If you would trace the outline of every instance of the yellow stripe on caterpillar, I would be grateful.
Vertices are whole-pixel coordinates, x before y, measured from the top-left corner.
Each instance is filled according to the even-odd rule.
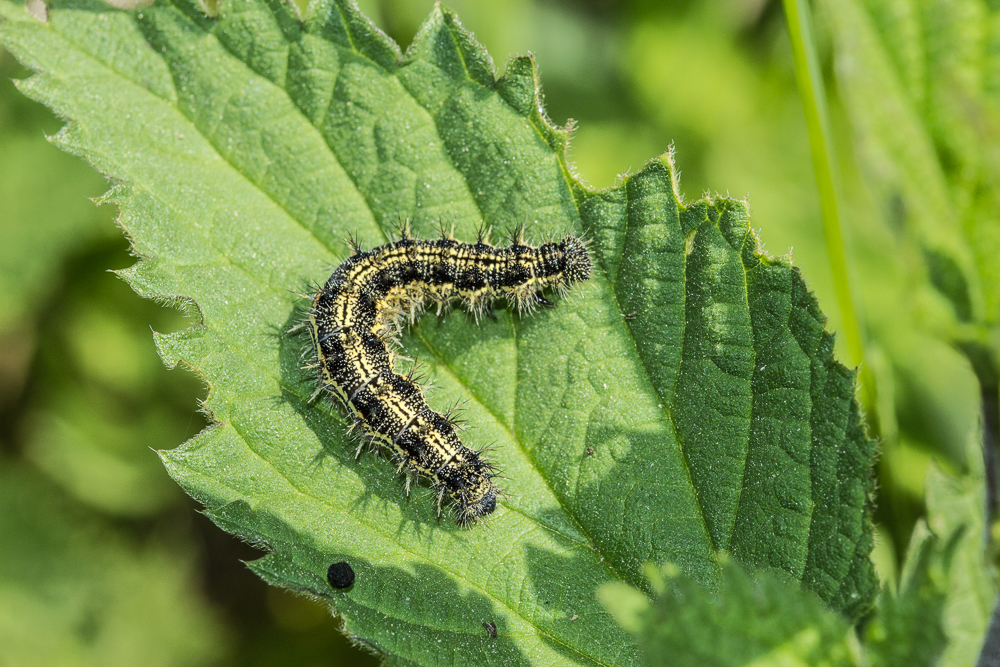
[[[396,332],[405,314],[412,321],[428,299],[442,305],[459,298],[476,317],[490,312],[491,301],[505,297],[519,312],[550,304],[541,293],[548,288],[563,293],[573,284],[589,279],[592,265],[585,243],[575,235],[536,247],[524,245],[517,234],[509,247],[494,247],[480,238],[476,244],[465,244],[447,236],[434,240],[414,240],[403,229],[400,240],[363,252],[352,242],[355,253],[341,264],[313,299],[307,323],[317,364],[320,387],[345,407],[364,428],[369,439],[392,452],[401,471],[427,478],[438,494],[438,509],[446,496],[454,503],[457,523],[466,526],[494,512],[499,491],[492,480],[497,476],[491,464],[461,443],[454,421],[428,407],[421,387],[411,377],[394,372],[394,355],[385,341]]]

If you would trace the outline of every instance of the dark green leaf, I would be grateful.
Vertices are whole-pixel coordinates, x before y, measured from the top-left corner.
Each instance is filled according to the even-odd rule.
[[[663,157],[613,190],[594,194],[573,180],[565,160],[566,132],[552,127],[541,110],[534,62],[515,58],[497,80],[491,59],[447,10],[436,8],[404,55],[348,3],[314,2],[302,22],[283,3],[224,2],[215,21],[181,0],[126,14],[80,1],[53,6],[46,26],[2,0],[3,42],[38,73],[21,87],[73,121],[58,139],[123,184],[112,193],[141,262],[126,275],[139,293],[196,308],[201,325],[157,340],[167,361],[193,366],[212,386],[207,404],[218,425],[163,457],[171,473],[217,523],[272,552],[251,566],[269,582],[331,599],[352,632],[400,663],[631,664],[637,659],[635,645],[593,597],[597,586],[617,579],[644,588],[643,563],[671,561],[703,585],[720,585],[717,551],[728,551],[744,563],[780,569],[852,619],[870,606],[876,587],[869,558],[872,441],[865,436],[853,395],[854,375],[834,360],[824,318],[795,268],[761,254],[744,203],[722,198],[683,204],[671,160]],[[487,526],[464,531],[437,517],[429,489],[420,486],[408,500],[390,465],[374,456],[355,458],[341,417],[308,401],[315,381],[299,369],[301,343],[283,333],[297,317],[295,291],[327,277],[354,232],[367,244],[383,243],[400,216],[425,237],[442,221],[467,241],[483,221],[500,228],[528,221],[532,236],[588,233],[600,270],[556,308],[522,318],[505,310],[477,327],[461,313],[420,319],[403,342],[408,355],[429,358],[433,407],[467,400],[465,440],[474,447],[493,443],[508,494]],[[346,560],[357,574],[353,588],[334,591],[325,580],[328,566]],[[496,623],[497,639],[488,637],[482,622]]]
[[[963,526],[944,543],[926,529],[926,525],[920,522],[914,532],[898,592],[884,588],[877,604],[875,614],[866,627],[865,644],[871,664],[875,667],[935,666],[947,643],[942,621],[948,590],[949,569],[955,548],[962,537]]]
[[[944,667],[959,667],[974,664],[982,646],[986,627],[997,598],[997,576],[994,558],[985,546],[983,521],[985,485],[978,433],[969,438],[969,454],[970,468],[967,474],[959,476],[948,475],[932,464],[927,474],[926,489],[929,527],[936,535],[956,540],[944,588],[947,592],[947,600],[944,607],[943,624],[948,643],[940,663]]]
[[[722,584],[718,593],[711,593],[669,565],[661,572],[655,569],[648,571],[656,596],[651,602],[642,592],[623,584],[609,584],[601,588],[599,597],[619,622],[639,640],[647,666],[694,667],[727,667],[777,665],[792,667],[856,665],[856,656],[849,639],[850,629],[843,619],[826,608],[816,596],[772,574],[762,573],[753,579],[732,561],[722,567]]]

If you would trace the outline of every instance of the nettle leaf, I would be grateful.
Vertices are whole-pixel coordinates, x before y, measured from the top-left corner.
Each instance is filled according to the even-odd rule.
[[[981,651],[992,611],[998,597],[998,584],[993,550],[986,545],[984,519],[986,485],[984,465],[980,450],[981,433],[975,432],[968,440],[969,469],[966,475],[953,476],[944,472],[936,465],[930,465],[926,480],[927,524],[935,535],[954,544],[946,580],[940,587],[947,592],[941,622],[948,640],[939,664],[948,667],[974,664]]]
[[[622,583],[605,584],[599,591],[598,596],[620,622],[638,639],[647,665],[735,667],[773,665],[792,667],[844,667],[861,663],[859,649],[848,640],[852,631],[842,617],[826,608],[816,596],[770,573],[762,572],[753,578],[730,560],[722,563],[722,584],[716,593],[709,592],[672,566],[646,568],[655,595],[653,599]]]
[[[864,637],[870,664],[876,667],[907,667],[913,665],[937,665],[948,643],[942,624],[945,606],[949,592],[949,572],[954,554],[963,536],[964,528],[958,529],[944,541],[929,531],[922,519],[916,523],[907,552],[901,579],[897,590],[883,589],[872,615],[864,631]]]
[[[833,342],[817,304],[794,267],[761,253],[744,203],[718,197],[683,205],[670,157],[661,158],[613,189],[596,194],[580,184],[565,161],[568,134],[551,126],[542,112],[533,60],[515,57],[497,79],[491,59],[449,11],[437,6],[405,55],[348,2],[315,1],[302,20],[283,2],[224,1],[215,20],[183,0],[125,13],[85,0],[54,4],[44,25],[9,0],[1,0],[3,44],[38,73],[20,87],[72,121],[56,140],[121,183],[111,193],[141,262],[124,275],[139,293],[196,308],[201,325],[157,340],[165,360],[195,368],[212,388],[207,404],[217,425],[163,457],[171,476],[204,505],[215,522],[270,552],[249,566],[275,584],[330,599],[351,632],[398,664],[635,664],[637,645],[595,598],[597,586],[617,580],[647,590],[643,564],[670,561],[703,586],[719,587],[721,550],[752,566],[779,569],[851,619],[869,608],[877,585],[869,559],[872,440],[866,437],[853,396],[854,374],[832,359]],[[371,244],[384,243],[399,217],[408,217],[417,236],[431,236],[441,222],[469,241],[482,221],[498,229],[527,221],[534,238],[574,231],[590,236],[598,271],[555,308],[522,318],[505,310],[477,326],[463,313],[420,319],[403,341],[408,355],[428,359],[434,408],[464,400],[470,447],[493,444],[507,494],[487,525],[465,530],[437,517],[430,488],[418,487],[409,499],[391,464],[371,454],[356,460],[344,419],[329,407],[307,402],[316,382],[300,369],[301,342],[284,333],[297,318],[297,289],[325,279],[346,253],[348,232]],[[357,574],[352,588],[334,591],[325,580],[329,565],[346,560]],[[490,638],[481,623],[495,623],[497,638]]]

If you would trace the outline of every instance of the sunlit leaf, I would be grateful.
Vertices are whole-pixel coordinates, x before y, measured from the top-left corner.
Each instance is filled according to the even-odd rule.
[[[224,2],[217,20],[182,0],[127,14],[83,1],[52,5],[48,24],[37,23],[16,3],[1,1],[3,43],[38,73],[21,87],[73,121],[56,139],[122,183],[112,193],[140,261],[126,276],[141,294],[182,304],[201,318],[200,326],[157,339],[166,360],[191,366],[207,379],[215,427],[163,457],[171,474],[222,526],[271,552],[251,565],[266,581],[330,599],[350,631],[400,664],[633,664],[637,646],[594,597],[598,585],[618,580],[645,589],[644,563],[671,561],[701,585],[720,586],[719,550],[751,566],[779,569],[850,619],[869,608],[876,586],[869,557],[872,441],[865,436],[853,395],[854,374],[834,360],[824,317],[794,267],[761,254],[744,203],[719,197],[686,204],[678,198],[674,165],[664,156],[614,190],[594,194],[574,181],[564,159],[567,133],[552,127],[541,112],[534,62],[515,58],[498,79],[491,59],[446,9],[434,9],[405,55],[348,3],[314,2],[302,22],[284,3]],[[598,271],[554,308],[524,318],[505,310],[477,326],[462,313],[420,319],[403,341],[408,355],[428,358],[432,407],[465,400],[466,440],[472,447],[493,444],[507,494],[487,525],[463,531],[436,513],[430,490],[419,486],[409,499],[390,464],[371,455],[356,461],[343,419],[327,406],[309,404],[315,381],[300,369],[301,342],[284,333],[297,318],[295,291],[326,278],[345,253],[348,232],[379,245],[402,216],[424,237],[443,222],[469,241],[483,221],[499,229],[526,221],[535,239],[571,231],[590,236]],[[348,561],[357,576],[351,589],[331,590],[326,570],[337,561]]]

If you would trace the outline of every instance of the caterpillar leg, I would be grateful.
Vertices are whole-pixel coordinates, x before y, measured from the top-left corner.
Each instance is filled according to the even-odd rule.
[[[552,307],[556,305],[546,299],[541,292],[535,292],[535,302],[541,306],[548,307]]]

